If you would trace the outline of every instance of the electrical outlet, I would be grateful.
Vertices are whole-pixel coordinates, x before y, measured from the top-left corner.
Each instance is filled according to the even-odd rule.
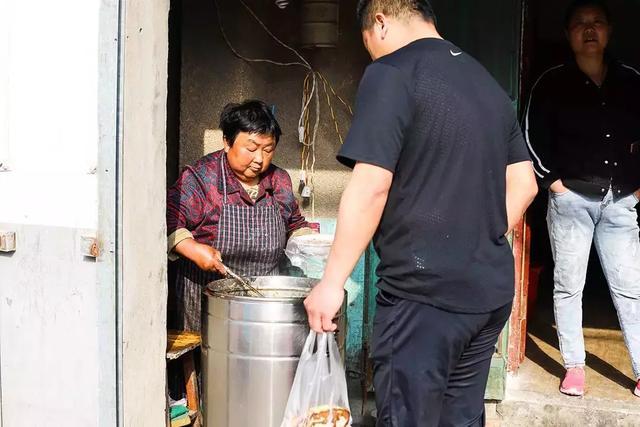
[[[0,231],[0,252],[12,252],[16,251],[16,233],[11,231]]]

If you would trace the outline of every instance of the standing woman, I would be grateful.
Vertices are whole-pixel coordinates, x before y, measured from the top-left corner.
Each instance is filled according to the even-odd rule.
[[[174,304],[175,319],[170,319],[169,327],[180,330],[201,331],[202,291],[208,282],[223,277],[226,273],[225,266],[244,276],[279,275],[279,265],[284,256],[284,248],[289,237],[311,232],[294,196],[290,177],[287,172],[271,163],[281,134],[280,126],[267,105],[261,101],[250,100],[239,104],[227,104],[221,113],[220,124],[224,140],[224,149],[205,156],[192,165],[185,168],[176,183],[168,190],[167,203],[168,251],[175,294],[171,298],[170,305]]]
[[[607,50],[613,29],[608,8],[603,0],[575,0],[568,9],[565,20],[566,35],[573,55],[568,61],[545,72],[532,88],[525,123],[529,146],[541,185],[549,190],[547,220],[554,265],[554,312],[561,353],[566,371],[559,392],[573,396],[584,396],[586,354],[583,330],[583,311],[582,302],[591,247],[595,245],[618,316],[625,343],[629,351],[636,385],[633,393],[640,397],[640,248],[637,208],[640,192],[640,72],[611,57]]]

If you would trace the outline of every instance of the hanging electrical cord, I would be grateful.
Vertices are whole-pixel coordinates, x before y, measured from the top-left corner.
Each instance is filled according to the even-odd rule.
[[[301,66],[306,68],[311,71],[312,69],[308,62],[303,58],[303,62],[289,62],[285,63],[272,60],[268,59],[256,58],[249,58],[239,53],[233,46],[229,40],[223,25],[220,11],[218,1],[214,0],[218,22],[222,36],[225,42],[234,55],[243,60],[248,62],[267,63],[279,66]],[[248,8],[244,2],[241,3]],[[282,43],[276,38],[280,44],[284,44]],[[268,33],[275,38],[270,32]]]
[[[334,96],[335,97],[343,104],[348,111],[351,116],[353,116],[353,111],[351,105],[349,104],[338,94],[337,93],[334,88],[328,80],[319,72],[317,72],[318,75],[323,82],[327,85]]]
[[[251,60],[238,54],[232,46],[225,34],[224,33],[225,40],[230,47],[240,59],[249,60],[252,62],[265,62],[277,65],[301,65],[308,69],[312,75],[313,83],[311,93],[317,97],[319,96],[317,92],[317,84],[315,72],[308,61],[296,50],[282,41],[270,31],[266,25],[246,3],[244,0],[239,0],[240,3],[249,13],[270,37],[280,45],[295,54],[302,62],[280,63],[270,60]],[[300,136],[300,128],[303,122],[303,116],[307,110],[311,101],[311,97],[306,104],[303,104],[302,111],[298,123],[298,130]],[[218,15],[219,24],[222,31],[223,28],[217,0],[214,1]],[[315,135],[310,143],[315,145]],[[300,144],[305,142],[299,137]]]
[[[220,31],[225,42],[235,56],[247,62],[264,63],[280,66],[302,66],[308,70],[303,83],[303,90],[301,112],[298,122],[298,139],[302,146],[300,180],[303,185],[302,197],[310,200],[311,208],[311,218],[315,219],[315,201],[314,182],[316,158],[316,143],[320,119],[320,107],[319,78],[322,82],[325,94],[337,135],[341,143],[343,142],[327,86],[331,92],[348,110],[351,115],[353,114],[351,107],[336,92],[333,87],[323,75],[313,69],[309,62],[296,50],[282,41],[270,31],[264,23],[243,0],[238,1],[258,23],[268,35],[280,45],[293,53],[301,61],[281,62],[268,59],[256,58],[249,58],[239,53],[233,46],[226,33],[217,0],[213,0],[216,9]],[[312,131],[310,129],[311,103],[314,99],[315,118]]]
[[[264,23],[244,1],[240,0],[240,3],[259,24],[271,38],[279,44],[295,54],[302,62],[287,62],[287,63],[275,61],[268,59],[263,59],[249,58],[241,54],[234,48],[227,35],[223,24],[218,1],[214,0],[214,4],[217,12],[218,22],[224,41],[233,53],[239,58],[248,62],[261,62],[281,66],[301,66],[307,69],[309,72],[307,76],[312,75],[312,81],[311,94],[317,96],[317,83],[315,73],[308,61],[297,51],[282,41],[270,31]],[[298,123],[298,128],[299,142],[304,145],[311,145],[315,144],[315,139],[309,142],[302,136],[304,133],[304,116],[308,111],[312,96],[305,100],[303,100],[303,104],[301,110],[301,114]]]
[[[285,48],[289,50],[295,54],[307,66],[309,70],[313,70],[311,66],[305,58],[296,50],[283,42],[271,32],[268,28],[263,22],[247,4],[242,0],[238,0],[245,8],[261,26],[265,31],[269,35],[278,43]]]
[[[338,136],[341,145],[344,143],[342,135],[339,129],[338,123],[327,87],[328,85],[333,95],[337,97],[347,108],[350,114],[353,115],[352,109],[342,98],[338,96],[333,88],[327,80],[318,72],[318,75],[322,81],[324,91],[329,109],[334,125],[336,133]]]

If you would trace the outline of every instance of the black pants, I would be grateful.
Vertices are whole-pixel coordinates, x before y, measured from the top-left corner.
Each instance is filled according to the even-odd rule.
[[[484,395],[491,363],[498,337],[511,312],[511,303],[488,314],[464,314],[448,312],[431,306],[395,297],[379,290],[372,342],[373,348],[374,382],[378,415],[378,426],[409,427],[475,427],[484,425]]]

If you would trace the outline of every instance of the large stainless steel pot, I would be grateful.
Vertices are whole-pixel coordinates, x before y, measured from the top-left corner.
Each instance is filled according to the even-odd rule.
[[[207,301],[206,318],[203,323],[203,377],[205,419],[207,427],[276,427],[280,426],[302,348],[309,331],[303,300],[318,281],[313,279],[275,276],[252,278],[252,283],[265,297],[249,297],[210,291],[214,288],[225,288],[230,279],[213,282],[205,292]],[[339,330],[337,337],[339,346],[343,355],[346,335],[346,296],[345,303],[336,320]]]

